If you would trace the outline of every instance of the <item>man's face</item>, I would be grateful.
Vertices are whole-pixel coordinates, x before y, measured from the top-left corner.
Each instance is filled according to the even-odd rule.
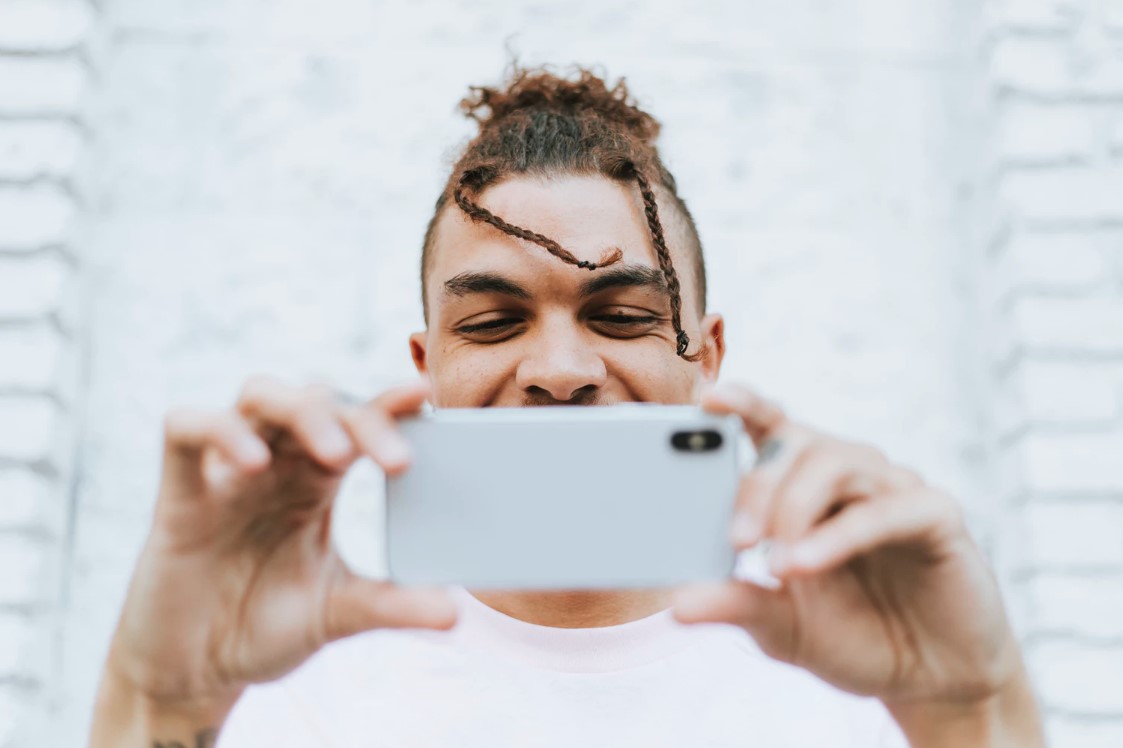
[[[429,306],[429,329],[410,336],[411,350],[418,371],[431,377],[436,407],[468,407],[637,402],[688,403],[696,400],[699,385],[716,379],[725,348],[720,315],[698,316],[692,259],[680,251],[672,208],[661,202],[661,218],[682,289],[682,326],[691,338],[690,353],[705,341],[710,352],[696,364],[677,357],[669,301],[637,188],[597,176],[559,176],[548,179],[513,177],[483,191],[478,202],[507,222],[550,237],[582,260],[596,262],[612,248],[621,248],[623,260],[592,272],[563,262],[538,245],[511,237],[488,225],[471,221],[453,204],[438,219],[434,249],[426,278]]]

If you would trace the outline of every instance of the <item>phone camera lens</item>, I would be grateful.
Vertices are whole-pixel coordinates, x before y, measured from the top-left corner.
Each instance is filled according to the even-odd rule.
[[[709,430],[702,431],[686,431],[674,433],[671,438],[672,447],[679,451],[694,452],[696,453],[717,450],[723,442],[720,432]]]

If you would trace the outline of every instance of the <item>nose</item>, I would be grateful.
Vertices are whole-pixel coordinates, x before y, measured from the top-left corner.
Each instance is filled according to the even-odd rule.
[[[585,403],[591,401],[607,382],[607,372],[605,363],[592,346],[583,340],[579,330],[571,329],[572,325],[555,325],[536,336],[524,358],[520,361],[516,373],[516,384],[528,397],[531,402],[549,399],[559,402]]]

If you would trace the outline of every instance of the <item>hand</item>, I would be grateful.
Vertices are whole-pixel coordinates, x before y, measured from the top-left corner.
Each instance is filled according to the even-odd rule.
[[[325,643],[374,627],[450,628],[455,622],[455,605],[443,590],[406,589],[355,575],[345,565],[330,541],[332,506],[344,474],[360,456],[368,456],[389,473],[403,472],[409,461],[408,446],[394,424],[397,417],[418,411],[429,390],[423,383],[392,390],[363,405],[342,404],[329,388],[319,385],[297,390],[269,378],[255,378],[246,385],[233,412],[177,411],[166,416],[163,473],[151,531],[138,561],[106,665],[110,675],[160,704],[235,699],[247,684],[278,678],[299,665]]]
[[[789,420],[777,406],[740,387],[726,387],[706,393],[702,405],[711,412],[740,415],[761,456],[740,484],[732,530],[734,548],[741,551],[765,539],[773,541],[769,570],[782,581],[776,590],[738,579],[715,585],[693,585],[676,590],[673,613],[680,622],[729,622],[746,628],[767,655],[803,667],[844,691],[882,698],[891,709],[910,704],[981,704],[1024,677],[1021,656],[1004,613],[997,584],[977,546],[971,541],[957,503],[943,491],[927,485],[914,471],[895,465],[873,447],[841,441]]]

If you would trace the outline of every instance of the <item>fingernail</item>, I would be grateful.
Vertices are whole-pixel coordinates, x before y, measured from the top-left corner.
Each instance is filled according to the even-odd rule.
[[[735,544],[744,545],[750,545],[756,542],[759,538],[761,529],[759,524],[755,517],[750,513],[746,511],[742,511],[735,514],[731,526],[731,532],[732,538]]]
[[[717,399],[725,401],[729,398],[730,392],[728,385],[718,383],[705,390],[703,394],[707,397],[713,399]]]
[[[403,439],[396,437],[387,437],[381,446],[380,450],[382,458],[386,461],[392,463],[399,464],[407,462],[411,456],[411,449],[407,442]]]
[[[239,438],[237,448],[241,459],[250,464],[257,464],[266,461],[270,455],[268,448],[258,439],[248,436]]]
[[[321,446],[328,456],[340,457],[350,452],[352,448],[351,441],[344,431],[337,425],[333,424],[326,428],[322,435]]]
[[[688,622],[703,615],[705,609],[704,602],[697,594],[683,593],[677,593],[672,598],[671,609],[675,618],[681,622]]]

